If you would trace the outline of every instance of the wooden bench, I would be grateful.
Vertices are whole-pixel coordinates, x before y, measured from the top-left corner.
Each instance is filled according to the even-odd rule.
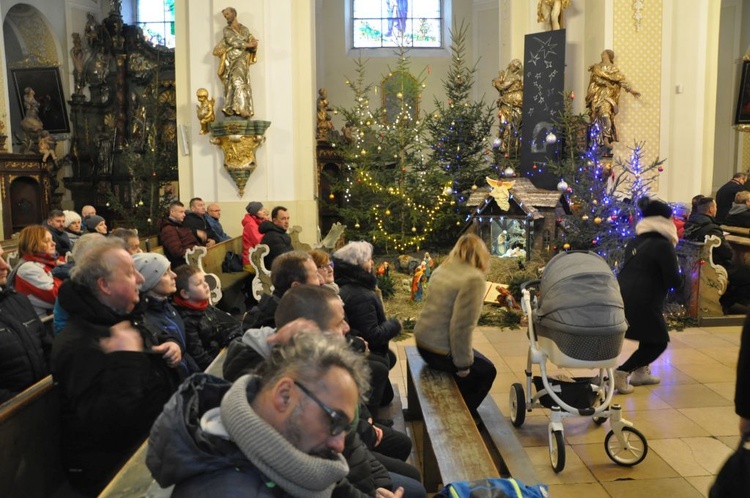
[[[407,346],[405,350],[407,358],[407,393],[409,416],[421,420],[422,470],[424,485],[428,492],[436,492],[444,485],[455,481],[474,480],[501,476],[497,464],[490,453],[481,434],[464,402],[452,375],[428,367],[414,346]]]
[[[115,498],[146,497],[153,498],[170,497],[173,488],[161,488],[153,478],[145,463],[148,449],[148,438],[133,455],[99,496],[99,498]],[[219,354],[213,362],[204,371],[218,377],[222,377],[223,364],[226,358],[226,347]]]

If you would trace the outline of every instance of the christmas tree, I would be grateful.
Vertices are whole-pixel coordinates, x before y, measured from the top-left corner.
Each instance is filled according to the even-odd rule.
[[[561,229],[561,236],[557,242],[557,249],[591,250],[604,257],[615,271],[621,262],[624,248],[628,241],[635,236],[634,229],[638,214],[636,207],[637,200],[648,193],[651,185],[663,169],[664,160],[656,159],[648,165],[643,164],[643,143],[635,143],[627,160],[602,158],[605,150],[596,143],[597,127],[589,126],[587,115],[573,115],[572,102],[574,97],[572,93],[565,95],[564,108],[555,125],[563,137],[548,136],[548,140],[559,142],[561,154],[550,162],[553,171],[561,177],[558,189],[565,197],[566,214],[557,219]]]
[[[468,27],[462,23],[458,30],[451,31],[452,44],[451,49],[452,54],[451,65],[446,78],[443,82],[446,99],[445,103],[435,98],[435,110],[428,120],[427,127],[430,133],[432,153],[425,172],[434,176],[433,184],[444,184],[447,194],[452,197],[452,209],[446,211],[436,220],[441,229],[436,233],[450,234],[450,230],[442,230],[456,224],[462,218],[463,210],[472,190],[489,175],[497,176],[497,170],[490,167],[490,156],[488,140],[493,121],[492,109],[481,101],[472,101],[470,97],[477,68],[476,64],[468,66],[465,56],[465,41]]]
[[[376,86],[366,83],[365,64],[361,59],[356,61],[357,78],[346,82],[353,92],[355,105],[351,108],[337,108],[346,121],[341,140],[335,144],[344,158],[347,170],[344,180],[334,185],[334,191],[343,196],[344,204],[340,211],[351,233],[351,238],[367,240],[387,251],[393,249],[399,251],[418,250],[434,228],[434,220],[448,200],[439,186],[433,184],[432,177],[424,170],[424,150],[425,122],[418,114],[417,107],[424,84],[422,74],[415,78],[409,72],[410,61],[404,48],[397,51],[398,63],[385,78],[385,104],[373,112],[370,107],[370,96]]]

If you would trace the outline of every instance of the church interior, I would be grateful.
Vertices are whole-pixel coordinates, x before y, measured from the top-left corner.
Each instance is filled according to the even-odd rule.
[[[7,242],[26,226],[40,223],[51,209],[76,210],[92,204],[103,217],[148,231],[164,213],[164,200],[199,198],[222,206],[221,223],[231,237],[241,236],[248,203],[287,207],[301,243],[317,245],[339,217],[326,208],[325,199],[333,199],[328,173],[341,174],[335,142],[346,137],[348,123],[344,111],[359,105],[353,88],[361,61],[365,62],[373,109],[397,94],[386,85],[399,63],[398,47],[390,42],[362,47],[352,0],[0,0],[3,36],[0,40],[0,185],[0,231]],[[609,48],[616,56],[615,63],[639,97],[622,92],[615,106],[617,139],[608,144],[610,157],[629,158],[638,143],[645,163],[664,160],[649,192],[667,202],[688,205],[695,195],[713,196],[733,175],[750,169],[750,0],[568,0],[562,16],[564,55],[560,62],[559,90],[568,93],[573,114],[587,114],[587,89],[592,68]],[[541,481],[551,485],[552,496],[706,496],[719,468],[739,442],[732,400],[741,321],[671,333],[670,353],[654,366],[665,381],[637,396],[619,400],[643,432],[662,434],[653,440],[649,459],[638,468],[611,468],[601,449],[601,433],[573,423],[568,431],[569,459],[566,473],[553,473],[548,466],[546,417],[531,417],[519,438]],[[488,144],[498,137],[496,77],[517,59],[527,66],[529,36],[549,32],[538,18],[538,0],[437,0],[436,46],[416,46],[407,51],[412,75],[419,81],[416,116],[431,115],[446,96],[444,82],[451,71],[451,38],[465,25],[464,54],[475,71],[468,98],[489,107],[493,118]],[[252,102],[231,112],[224,53],[219,50],[229,7],[257,41],[249,69]],[[498,338],[487,326],[475,335],[475,346],[498,365],[498,380],[490,395],[504,413],[511,383],[522,382],[527,338],[518,330]],[[400,363],[390,374],[402,402],[407,404],[407,340],[395,347]],[[511,250],[504,224],[486,228],[502,234],[504,246],[490,248],[496,256]],[[157,5],[167,13],[163,18],[144,19]],[[554,178],[551,189],[555,203],[563,179]],[[516,165],[520,177],[531,165]]]

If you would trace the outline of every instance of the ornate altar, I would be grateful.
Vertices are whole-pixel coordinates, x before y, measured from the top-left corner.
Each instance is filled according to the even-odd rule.
[[[70,157],[72,176],[64,179],[65,187],[71,190],[77,209],[86,204],[94,205],[106,212],[106,207],[118,208],[119,215],[129,211],[144,221],[159,215],[159,186],[177,179],[176,113],[174,75],[174,50],[163,47],[150,45],[138,27],[123,24],[117,1],[113,10],[100,24],[91,13],[81,42],[81,34],[73,33],[74,47],[71,53],[74,68],[75,90],[69,101],[73,131]]]
[[[3,238],[7,240],[26,226],[38,224],[47,217],[52,200],[52,179],[47,165],[41,162],[41,154],[22,154],[0,153],[0,198],[2,203],[3,227]]]

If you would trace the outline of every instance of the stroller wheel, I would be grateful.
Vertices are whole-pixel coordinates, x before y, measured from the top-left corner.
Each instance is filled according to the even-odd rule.
[[[551,430],[549,433],[549,440],[550,462],[555,473],[561,472],[565,466],[565,448],[563,434],[561,430]]]
[[[604,444],[606,453],[610,459],[619,465],[628,467],[636,465],[644,460],[648,451],[648,446],[645,436],[637,429],[626,426],[622,428],[622,435],[625,443],[625,447],[621,446],[620,442],[612,429],[606,436]]]
[[[509,395],[510,417],[512,423],[515,427],[519,427],[525,422],[526,408],[526,402],[523,388],[520,383],[515,383],[511,385],[511,390]]]

